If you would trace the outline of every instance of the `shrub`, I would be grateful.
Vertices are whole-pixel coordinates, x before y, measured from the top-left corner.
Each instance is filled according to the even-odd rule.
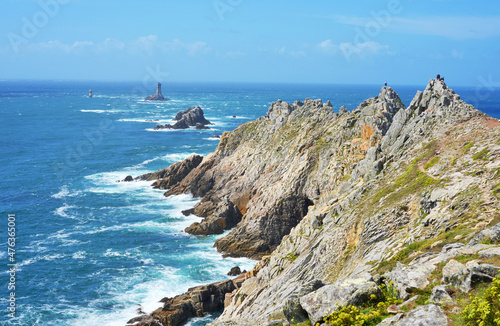
[[[500,275],[497,275],[494,279],[492,285],[485,291],[483,296],[479,297],[473,298],[471,303],[464,308],[462,312],[466,325],[475,326],[486,326],[493,325],[500,326]]]
[[[358,307],[350,305],[349,306],[341,307],[336,311],[330,315],[324,318],[324,322],[328,325],[335,326],[374,326],[380,323],[384,319],[389,316],[387,309],[390,305],[402,303],[402,301],[397,299],[397,292],[391,283],[386,287],[383,283],[380,287],[384,296],[382,301],[378,301],[376,296],[373,294],[369,301],[365,307]]]

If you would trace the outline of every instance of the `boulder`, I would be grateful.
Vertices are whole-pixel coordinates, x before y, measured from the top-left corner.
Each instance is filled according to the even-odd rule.
[[[494,226],[487,229],[483,230],[476,235],[470,240],[469,245],[474,245],[478,244],[482,242],[489,242],[493,243],[498,242],[500,241],[500,223],[499,223]]]
[[[453,303],[453,299],[451,297],[448,293],[445,285],[440,285],[433,288],[432,294],[429,300],[430,303],[443,304],[451,304]]]
[[[130,182],[134,180],[132,176],[130,175],[128,175],[128,177],[127,175],[123,181],[124,182]]]
[[[386,284],[388,284],[392,281],[396,290],[397,290],[399,299],[403,300],[407,300],[410,296],[412,289],[424,289],[429,283],[428,278],[436,267],[435,265],[422,263],[408,266],[398,263],[396,267],[391,271],[384,274]]]
[[[387,326],[391,325],[400,326],[448,326],[447,318],[445,312],[438,306],[433,304],[429,304],[424,306],[421,306],[411,311],[403,318],[403,314],[399,314],[393,317],[387,319],[378,324],[377,326]]]
[[[241,270],[240,267],[237,266],[232,268],[231,269],[227,274],[229,276],[237,276],[241,274]]]
[[[306,295],[319,289],[325,285],[322,281],[316,280],[307,283],[303,285],[299,285],[297,291],[285,300],[283,307],[283,313],[285,317],[289,323],[297,323],[305,322],[308,318],[307,312],[300,303],[300,298]]]
[[[300,298],[300,305],[306,310],[310,320],[314,324],[323,320],[323,318],[331,314],[337,310],[342,306],[352,305],[357,306],[361,305],[369,301],[372,295],[375,295],[379,300],[383,295],[379,287],[373,282],[361,279],[359,280],[349,280],[342,283],[338,283],[334,285],[327,285],[311,293]]]

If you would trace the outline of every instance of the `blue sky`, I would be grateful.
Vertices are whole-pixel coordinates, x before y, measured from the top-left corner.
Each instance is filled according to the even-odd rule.
[[[424,0],[293,1],[229,0],[145,0],[141,1],[123,0],[1,0],[0,40],[0,79],[40,79],[140,81],[153,71],[155,76],[165,82],[200,81],[331,83],[378,84],[386,80],[394,84],[423,85],[437,73],[441,73],[450,85],[477,85],[481,80],[500,81],[500,1]]]

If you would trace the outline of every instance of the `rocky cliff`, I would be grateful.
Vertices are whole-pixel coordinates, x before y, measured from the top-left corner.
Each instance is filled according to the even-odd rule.
[[[355,305],[380,296],[378,285],[391,284],[400,300],[415,300],[417,291],[433,291],[433,299],[406,315],[396,307],[397,315],[385,324],[409,325],[427,314],[438,325],[446,325],[449,311],[433,303],[441,304],[437,282],[468,291],[477,280],[491,279],[499,265],[498,228],[492,227],[499,222],[500,172],[500,122],[476,110],[441,82],[431,79],[424,92],[418,92],[409,107],[405,107],[393,89],[383,86],[379,95],[365,101],[351,113],[342,108],[335,114],[330,103],[308,99],[290,104],[278,100],[269,109],[267,115],[223,135],[216,151],[206,157],[179,181],[170,183],[166,196],[190,192],[202,200],[193,208],[196,215],[204,217],[202,222],[189,227],[186,231],[193,234],[219,233],[232,228],[230,233],[216,242],[215,246],[226,255],[259,258],[269,254],[260,264],[262,268],[257,276],[250,274],[240,288],[227,295],[225,312],[212,325],[282,325],[308,319],[318,323],[342,306]]]

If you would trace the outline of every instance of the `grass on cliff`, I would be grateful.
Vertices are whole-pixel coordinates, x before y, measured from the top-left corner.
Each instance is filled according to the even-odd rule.
[[[407,168],[405,172],[393,182],[377,191],[373,197],[373,204],[375,205],[381,201],[384,197],[384,204],[385,206],[393,204],[405,197],[414,194],[419,193],[430,186],[439,184],[441,180],[432,178],[420,170],[419,165],[420,163],[428,161],[431,157],[435,155],[437,147],[437,141],[432,141],[424,147],[424,153],[413,161]],[[427,163],[425,167],[429,168],[439,161],[439,157],[435,157]]]
[[[446,244],[460,242],[454,239],[460,235],[462,239],[466,239],[466,236],[473,232],[473,229],[460,227],[441,234],[437,237],[415,242],[409,245],[405,248],[401,250],[395,255],[391,259],[381,262],[376,269],[378,273],[382,274],[393,269],[397,264],[399,262],[404,264],[408,264],[416,257],[418,253],[431,252],[439,252]]]

